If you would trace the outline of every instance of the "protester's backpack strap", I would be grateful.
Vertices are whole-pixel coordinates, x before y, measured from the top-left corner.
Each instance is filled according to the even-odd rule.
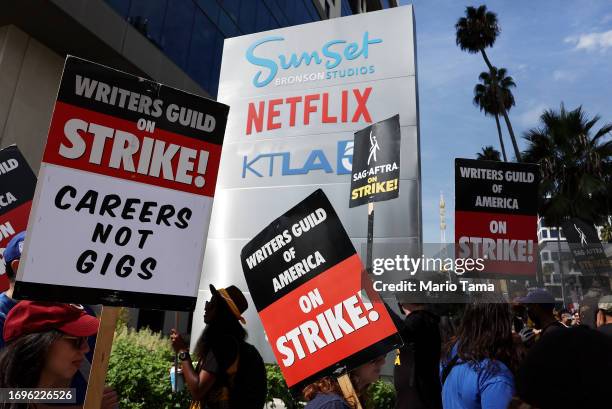
[[[442,371],[441,378],[441,383],[443,386],[447,378],[452,370],[457,364],[459,360],[458,354],[457,356],[456,354],[446,365],[443,369]]]

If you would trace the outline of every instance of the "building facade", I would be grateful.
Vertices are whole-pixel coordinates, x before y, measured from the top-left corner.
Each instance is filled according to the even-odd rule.
[[[223,45],[225,38],[396,6],[395,0],[72,0],[6,0],[0,6],[0,148],[16,143],[37,174],[66,54],[84,58],[206,97],[216,98]],[[133,326],[146,326],[166,332],[177,323],[172,311],[131,311],[130,321]],[[186,314],[180,314],[178,329],[189,333],[192,319]]]

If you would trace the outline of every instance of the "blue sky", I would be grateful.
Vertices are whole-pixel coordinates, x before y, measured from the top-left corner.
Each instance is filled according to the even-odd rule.
[[[525,130],[538,125],[538,118],[544,109],[559,108],[561,101],[571,110],[581,104],[590,117],[598,114],[602,117],[600,124],[612,121],[612,2],[605,0],[531,0],[496,1],[416,0],[399,2],[414,5],[416,23],[418,79],[420,123],[424,242],[438,242],[440,236],[438,207],[440,191],[444,191],[447,207],[447,241],[454,241],[454,157],[474,158],[483,145],[492,145],[500,150],[494,118],[485,117],[472,103],[473,87],[477,82],[479,73],[487,69],[481,55],[463,52],[456,46],[454,24],[463,15],[466,6],[486,4],[489,10],[497,13],[502,32],[492,49],[486,51],[493,65],[506,68],[517,84],[514,93],[516,104],[509,114],[521,150],[525,147],[521,136]],[[510,138],[504,126],[502,130],[507,153],[513,157]]]

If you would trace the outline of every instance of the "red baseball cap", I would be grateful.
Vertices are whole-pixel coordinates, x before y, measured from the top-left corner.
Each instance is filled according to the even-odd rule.
[[[3,332],[3,337],[6,342],[13,340],[23,335],[44,332],[52,330],[58,330],[68,335],[79,337],[95,335],[98,331],[99,321],[96,317],[87,314],[82,306],[78,304],[71,304],[53,303],[30,301],[20,301],[7,314]]]

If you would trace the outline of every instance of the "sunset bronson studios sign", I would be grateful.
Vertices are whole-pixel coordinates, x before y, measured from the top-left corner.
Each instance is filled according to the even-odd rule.
[[[399,177],[402,188],[398,199],[379,204],[375,237],[383,237],[419,248],[421,239],[420,206],[420,168],[416,87],[414,19],[412,7],[407,6],[226,39],[224,46],[218,100],[231,107],[226,131],[200,289],[200,299],[209,297],[208,284],[235,284],[246,290],[239,257],[241,248],[272,220],[319,188],[323,190],[336,210],[356,249],[360,249],[367,235],[366,207],[349,209],[346,198],[350,190],[354,133],[374,123],[399,114],[401,138],[401,170]],[[250,334],[261,333],[261,326],[250,327]],[[194,323],[194,332],[203,325],[198,318]],[[264,338],[255,339],[255,344],[268,345]],[[270,350],[266,360],[273,357]]]

